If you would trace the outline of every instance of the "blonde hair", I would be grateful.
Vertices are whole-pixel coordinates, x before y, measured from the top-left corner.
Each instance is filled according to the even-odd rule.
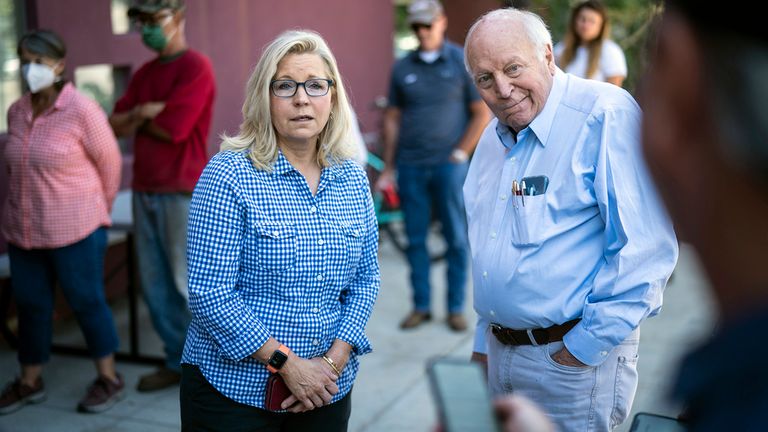
[[[588,53],[588,60],[586,74],[585,78],[590,78],[594,76],[598,69],[604,41],[609,38],[610,32],[610,24],[605,6],[598,0],[585,0],[573,7],[571,13],[567,30],[563,39],[564,49],[558,62],[563,70],[575,59],[577,50],[583,42],[576,31],[576,23],[579,13],[586,8],[597,13],[601,16],[602,22],[600,31],[598,35],[594,40],[585,42]]]
[[[246,86],[245,101],[242,108],[243,118],[239,133],[235,136],[222,135],[221,151],[249,151],[247,155],[257,169],[269,171],[278,155],[278,145],[276,132],[272,124],[270,109],[270,82],[274,79],[278,64],[288,54],[316,54],[323,60],[333,82],[331,93],[333,99],[331,113],[327,123],[318,137],[317,162],[322,168],[339,163],[353,156],[355,151],[350,135],[352,121],[350,105],[336,61],[327,44],[318,33],[306,30],[293,30],[284,32],[268,44],[253,71]]]

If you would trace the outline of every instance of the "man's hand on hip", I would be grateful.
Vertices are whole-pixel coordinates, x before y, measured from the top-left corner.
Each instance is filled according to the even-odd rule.
[[[586,367],[587,365],[583,363],[570,353],[570,352],[564,345],[563,348],[552,355],[552,359],[557,363],[565,366],[578,367]]]

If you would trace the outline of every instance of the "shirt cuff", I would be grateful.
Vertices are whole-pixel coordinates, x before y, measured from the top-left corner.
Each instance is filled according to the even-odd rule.
[[[227,359],[237,361],[241,361],[249,357],[264,345],[268,340],[270,336],[267,331],[259,329],[258,326],[250,328],[251,330],[241,334],[237,339],[225,344],[220,345],[221,356]]]
[[[482,354],[487,354],[488,348],[487,337],[488,331],[489,321],[483,318],[479,318],[476,326],[475,333],[474,343],[473,347],[473,351]]]
[[[591,366],[597,366],[601,364],[615,347],[615,346],[596,337],[585,328],[582,321],[564,336],[563,340],[564,344],[570,353],[580,361],[585,364]]]
[[[340,332],[336,335],[336,339],[341,340],[352,346],[353,352],[354,354],[360,356],[372,352],[372,347],[369,340],[365,335],[364,332],[359,332],[348,329],[342,328]]]

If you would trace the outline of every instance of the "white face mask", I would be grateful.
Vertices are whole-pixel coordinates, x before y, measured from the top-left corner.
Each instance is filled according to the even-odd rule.
[[[47,65],[38,63],[29,63],[22,66],[22,74],[31,92],[36,93],[43,89],[51,86],[56,80],[56,75],[53,68]]]

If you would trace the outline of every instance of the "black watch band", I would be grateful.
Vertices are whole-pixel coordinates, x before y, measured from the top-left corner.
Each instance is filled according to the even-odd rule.
[[[267,368],[270,372],[275,373],[283,367],[288,358],[288,348],[281,344],[280,347],[272,353],[267,363]]]

